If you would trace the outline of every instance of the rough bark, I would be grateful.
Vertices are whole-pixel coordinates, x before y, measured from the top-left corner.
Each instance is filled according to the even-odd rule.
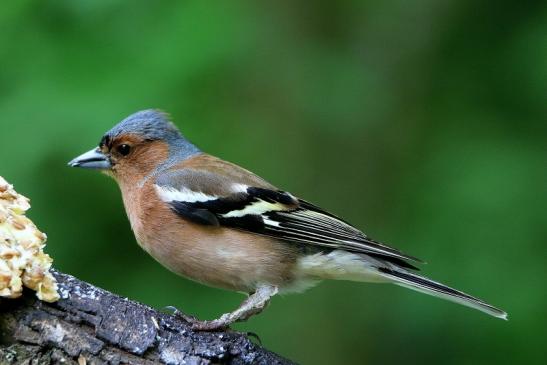
[[[62,273],[54,272],[59,284],[62,300],[52,304],[36,300],[33,292],[28,291],[19,299],[0,299],[0,364],[150,364],[293,364],[288,361],[252,342],[243,334],[232,332],[193,332],[185,322],[171,315],[159,312],[149,307],[118,296]]]

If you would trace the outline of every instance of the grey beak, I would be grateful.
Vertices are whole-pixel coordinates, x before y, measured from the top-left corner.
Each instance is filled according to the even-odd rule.
[[[109,169],[112,167],[111,163],[108,157],[101,152],[98,148],[96,148],[81,155],[69,162],[68,165],[71,167],[78,167],[92,169],[98,169],[102,170]]]

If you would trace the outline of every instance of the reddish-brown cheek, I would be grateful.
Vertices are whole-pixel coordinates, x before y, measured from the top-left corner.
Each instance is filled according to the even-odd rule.
[[[115,164],[112,170],[114,177],[121,183],[136,183],[149,174],[169,157],[169,148],[166,142],[158,141],[154,141],[136,146],[134,152],[125,158],[118,158],[115,160]]]

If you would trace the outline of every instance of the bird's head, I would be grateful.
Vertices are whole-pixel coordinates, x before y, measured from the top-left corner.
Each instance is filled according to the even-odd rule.
[[[175,125],[171,122],[166,114],[157,110],[143,110],[130,115],[104,134],[97,147],[81,155],[69,162],[69,166],[100,170],[118,180],[133,179],[146,176],[163,167],[176,164],[193,155],[200,152],[195,146],[185,139]]]

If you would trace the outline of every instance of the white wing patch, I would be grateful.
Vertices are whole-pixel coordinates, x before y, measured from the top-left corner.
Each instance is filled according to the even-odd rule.
[[[260,199],[258,201],[254,202],[249,205],[245,206],[243,209],[231,211],[227,213],[222,215],[222,217],[227,218],[242,217],[248,215],[262,215],[262,214],[274,211],[283,211],[287,209],[285,205],[278,203],[270,203]]]
[[[179,201],[188,203],[203,202],[214,200],[218,199],[218,196],[208,195],[201,192],[197,192],[187,188],[177,189],[170,187],[155,185],[154,186],[159,196],[163,201],[168,203],[174,201]]]
[[[278,227],[280,227],[280,223],[269,218],[265,216],[262,216],[264,224],[271,226]]]

